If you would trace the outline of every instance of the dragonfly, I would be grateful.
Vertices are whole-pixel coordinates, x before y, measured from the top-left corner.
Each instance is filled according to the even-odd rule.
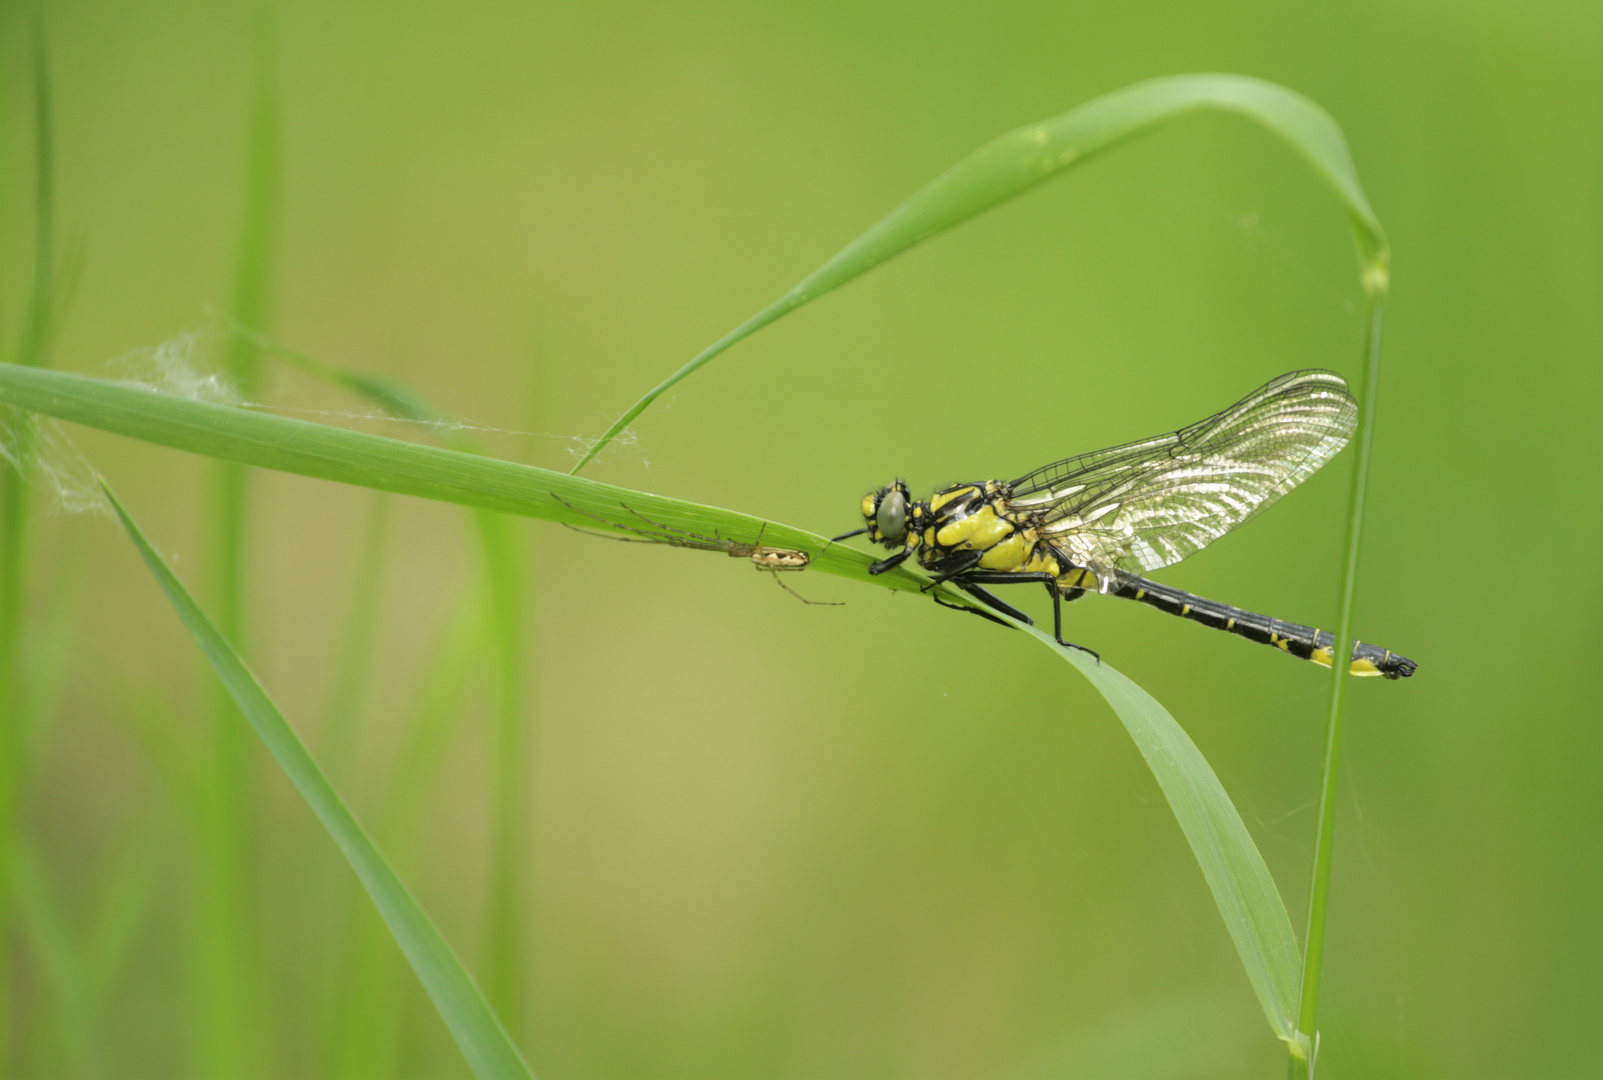
[[[950,582],[990,610],[938,601],[1001,622],[991,610],[1033,626],[1032,620],[983,586],[1043,582],[1054,603],[1054,636],[1059,644],[1099,655],[1062,637],[1062,606],[1091,592],[1123,598],[1266,645],[1327,667],[1333,666],[1334,634],[1207,599],[1141,576],[1179,562],[1250,520],[1316,472],[1345,446],[1357,425],[1357,405],[1344,379],[1334,372],[1309,368],[1279,376],[1207,419],[1167,434],[1053,462],[1013,480],[960,483],[941,489],[926,500],[913,500],[908,485],[899,479],[866,495],[860,504],[865,526],[834,538],[837,542],[860,535],[895,552],[869,569],[879,575],[912,557],[935,578],[926,589]],[[1397,679],[1413,675],[1416,662],[1382,648],[1355,641],[1348,663],[1349,674]]]
[[[808,553],[799,550],[762,545],[761,540],[766,524],[761,527],[755,541],[749,544],[713,535],[707,535],[681,529],[653,520],[621,503],[620,507],[637,519],[638,525],[620,522],[577,508],[553,493],[553,497],[573,511],[609,527],[634,534],[630,536],[617,536],[571,526],[575,531],[616,541],[659,544],[698,550],[721,551],[730,557],[747,559],[758,569],[773,573],[776,584],[805,604],[821,606],[843,606],[840,602],[811,601],[795,592],[779,577],[779,573],[805,570],[811,561]]]

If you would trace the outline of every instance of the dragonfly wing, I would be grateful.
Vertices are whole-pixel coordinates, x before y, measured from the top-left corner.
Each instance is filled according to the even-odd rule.
[[[1344,380],[1333,372],[1307,369],[1278,377],[1218,414],[1176,432],[1053,463],[1014,482],[1009,507],[1042,512],[1043,532],[1078,563],[1095,569],[1150,572],[1182,560],[1243,523],[1309,477],[1344,447],[1356,425],[1356,406]]]

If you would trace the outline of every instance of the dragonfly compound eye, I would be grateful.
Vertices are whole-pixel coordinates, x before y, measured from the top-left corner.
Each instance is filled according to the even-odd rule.
[[[907,506],[907,497],[897,485],[885,490],[879,499],[874,518],[875,526],[880,536],[876,538],[886,543],[900,543],[906,530]]]

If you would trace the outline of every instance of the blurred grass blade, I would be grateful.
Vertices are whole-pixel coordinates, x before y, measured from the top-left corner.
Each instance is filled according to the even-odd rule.
[[[474,513],[486,574],[488,646],[493,666],[493,716],[490,752],[497,766],[490,838],[490,886],[484,952],[486,991],[516,1033],[523,1017],[522,971],[524,907],[523,897],[533,790],[528,762],[533,734],[524,711],[525,698],[523,606],[527,583],[517,523],[502,515],[480,510]]]
[[[51,83],[45,34],[41,16],[35,10],[32,24],[34,171],[34,248],[29,300],[22,314],[16,353],[17,362],[40,366],[47,361],[54,323],[56,285],[54,151]]]
[[[260,328],[267,325],[276,248],[279,196],[279,128],[277,90],[269,31],[265,25],[258,27],[258,69],[249,118],[244,195],[240,209],[239,230],[229,306],[230,320],[243,325]],[[260,348],[249,336],[231,336],[222,354],[226,373],[244,398],[253,398],[260,369]]]
[[[165,849],[169,846],[171,827],[165,808],[155,804],[146,810],[129,837],[122,841],[100,886],[88,932],[89,946],[87,950],[90,985],[97,1007],[109,1004],[119,978],[125,973],[137,942],[158,897]]]
[[[334,672],[323,716],[319,753],[329,773],[337,778],[345,776],[355,759],[362,720],[366,710],[382,604],[383,573],[391,534],[392,499],[381,492],[370,496],[352,571],[353,581],[346,603],[345,623],[335,655]]]
[[[255,802],[250,740],[225,692],[213,687],[209,756],[214,764],[202,775],[213,807],[200,834],[202,868],[197,884],[195,999],[203,1017],[194,1029],[197,1068],[206,1076],[264,1075],[273,1072],[269,1043],[262,1043],[257,1034],[274,1026],[265,1009],[274,999],[261,991],[250,972],[260,969],[251,932],[254,858]],[[269,304],[278,203],[278,106],[269,29],[263,16],[256,29],[256,74],[247,127],[244,184],[228,304],[233,318],[264,326]],[[249,650],[249,597],[250,479],[239,463],[220,460],[212,470],[207,526],[208,600],[222,634],[238,648]],[[259,352],[250,341],[236,337],[222,353],[222,365],[230,381],[247,399],[253,395],[260,366]]]
[[[140,387],[68,373],[0,364],[0,402],[160,445],[265,468],[505,513],[570,523],[592,529],[606,529],[595,517],[616,520],[636,513],[678,529],[754,542],[760,531],[764,543],[812,553],[811,569],[903,591],[918,591],[927,580],[902,567],[876,577],[867,573],[873,557],[795,527],[745,514],[623,488],[531,466],[162,393]]]
[[[572,471],[577,473],[661,394],[735,344],[792,311],[920,243],[1105,152],[1192,112],[1208,109],[1237,113],[1258,123],[1292,147],[1345,204],[1358,240],[1363,288],[1372,295],[1386,291],[1390,255],[1385,235],[1363,192],[1339,125],[1316,103],[1278,84],[1238,75],[1192,74],[1153,79],[1114,91],[1049,120],[1022,127],[982,147],[925,186],[786,293],[707,348],[632,405],[588,450]]]
[[[1106,699],[1146,759],[1193,851],[1271,1027],[1277,1037],[1295,1043],[1300,955],[1290,918],[1267,867],[1227,793],[1195,744],[1162,705],[1121,673],[1075,649],[1065,649],[1040,630],[1014,623],[1076,667]]]
[[[107,1075],[100,1051],[101,1041],[88,974],[69,927],[63,922],[66,909],[44,857],[25,836],[17,837],[12,883],[23,931],[33,953],[45,991],[44,998],[55,1038],[53,1047],[40,1038],[27,1048],[28,1058],[21,1075],[67,1075],[91,1078]],[[50,1062],[50,1049],[55,1050],[55,1060]]]
[[[107,487],[106,492],[128,533],[185,626],[269,752],[346,857],[396,939],[467,1060],[476,1077],[531,1077],[522,1058],[462,965],[327,780],[287,722],[231,646],[202,611]]]
[[[0,459],[0,1073],[12,1064],[11,992],[14,981],[11,951],[9,882],[13,879],[14,844],[18,833],[18,807],[28,748],[24,726],[29,713],[27,669],[21,658],[26,636],[24,623],[31,570],[28,550],[30,507],[24,476],[32,457],[33,417],[7,415],[0,409],[0,444],[4,444],[11,464]],[[44,366],[48,361],[56,314],[54,143],[51,78],[42,9],[30,10],[34,160],[34,238],[32,275],[13,359],[25,366]]]
[[[350,584],[345,601],[344,626],[333,655],[332,674],[313,751],[330,781],[347,791],[351,805],[361,808],[358,762],[365,741],[375,650],[383,620],[382,587],[395,498],[382,492],[368,492],[364,521],[349,574]],[[290,869],[278,876],[318,934],[301,966],[302,984],[316,990],[299,996],[297,1017],[279,1021],[309,1027],[330,1023],[336,989],[344,983],[337,969],[345,955],[351,920],[371,918],[359,888],[335,866],[340,855],[318,839],[315,823],[302,819],[291,825],[288,847],[300,853]],[[316,1076],[333,1078],[327,1068],[316,1070]]]
[[[490,836],[490,906],[483,946],[485,991],[511,1030],[516,1034],[522,1013],[522,890],[528,847],[526,838],[534,791],[527,777],[533,718],[526,715],[523,603],[527,585],[522,552],[515,526],[503,515],[479,509],[472,513],[487,583],[487,636],[495,662],[495,720],[489,757],[498,764]],[[418,394],[400,384],[331,364],[286,346],[235,320],[229,329],[252,340],[256,346],[329,383],[352,391],[391,414],[426,426],[435,439],[464,453],[483,454],[482,447]]]
[[[468,589],[445,624],[412,697],[395,760],[374,802],[378,809],[377,835],[399,870],[404,871],[413,863],[420,817],[449,762],[453,746],[464,733],[464,725],[459,722],[470,681],[485,652],[486,621],[479,589]],[[330,1022],[324,1041],[325,1059],[319,1074],[333,1080],[373,1080],[395,1076],[405,1012],[402,981],[397,977],[399,959],[376,920],[347,918],[346,955],[331,1005],[325,1012]]]
[[[409,389],[393,381],[331,364],[289,347],[236,319],[230,319],[226,328],[230,333],[246,339],[260,352],[279,357],[308,374],[355,393],[394,415],[434,429],[432,433],[454,448],[473,451],[478,449],[465,434],[451,430],[449,419]]]

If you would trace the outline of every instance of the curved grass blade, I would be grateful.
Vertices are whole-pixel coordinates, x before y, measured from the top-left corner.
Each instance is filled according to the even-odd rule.
[[[621,511],[638,513],[677,529],[751,542],[761,533],[764,543],[804,551],[814,556],[809,568],[903,591],[917,591],[926,580],[902,568],[874,577],[868,573],[873,557],[794,527],[732,511],[641,492],[531,466],[162,393],[142,387],[62,372],[0,364],[0,402],[155,444],[265,468],[504,513],[603,529],[595,518],[616,519]]]
[[[533,1077],[501,1024],[456,956],[328,781],[297,736],[251,672],[145,538],[108,486],[103,486],[122,523],[185,626],[257,734],[344,855],[363,884],[459,1046],[476,1078],[529,1078]]]
[[[1301,956],[1289,916],[1266,865],[1231,800],[1196,745],[1163,706],[1123,674],[1075,649],[1065,649],[1041,630],[1008,620],[1076,667],[1106,699],[1147,761],[1194,853],[1275,1036],[1295,1045]]]
[[[918,244],[1107,151],[1192,112],[1209,109],[1236,113],[1256,122],[1293,148],[1346,206],[1357,237],[1363,286],[1372,296],[1386,291],[1390,254],[1386,237],[1362,190],[1340,126],[1316,103],[1282,86],[1254,78],[1225,74],[1191,74],[1152,79],[1101,96],[1057,117],[1017,129],[984,146],[932,181],[783,295],[707,348],[632,405],[595,443],[572,470],[576,474],[659,396],[733,345],[799,307]]]
[[[485,992],[515,1030],[523,1009],[520,977],[523,904],[519,865],[528,848],[524,835],[533,803],[533,788],[527,777],[533,718],[527,715],[526,662],[524,626],[525,561],[518,536],[505,516],[478,509],[473,514],[491,601],[485,607],[494,661],[495,723],[491,756],[499,764],[494,801],[489,927],[483,944]],[[424,426],[438,442],[465,453],[484,454],[479,442],[452,426],[448,417],[410,389],[398,383],[327,363],[276,341],[235,319],[228,328],[266,353],[270,353],[327,382],[353,392],[394,415]]]

